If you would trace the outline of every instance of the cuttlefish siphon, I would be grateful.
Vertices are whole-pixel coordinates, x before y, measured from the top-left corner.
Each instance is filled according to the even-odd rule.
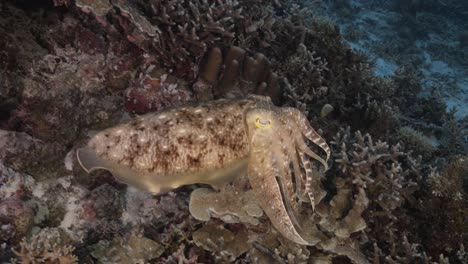
[[[330,152],[328,145],[312,127],[305,116],[296,108],[274,106],[268,97],[258,96],[251,96],[245,99],[229,100],[225,99],[201,103],[197,105],[176,108],[140,116],[128,122],[102,131],[93,136],[86,146],[77,150],[77,156],[80,164],[88,172],[98,169],[104,169],[110,171],[116,179],[141,190],[157,194],[188,184],[203,183],[219,187],[246,173],[257,201],[278,231],[287,238],[301,244],[310,244],[302,234],[303,230],[298,220],[298,200],[306,200],[314,206],[312,179],[311,158],[321,163],[326,171]],[[324,151],[326,158],[322,158],[307,146],[308,140]]]

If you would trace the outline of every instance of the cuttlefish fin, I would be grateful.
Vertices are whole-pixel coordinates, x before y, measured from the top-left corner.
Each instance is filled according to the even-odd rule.
[[[100,169],[108,170],[119,181],[140,190],[150,192],[156,194],[165,192],[174,189],[183,185],[198,183],[203,183],[211,185],[216,188],[220,188],[225,184],[231,181],[238,176],[246,173],[247,169],[247,159],[236,161],[221,169],[203,170],[195,172],[173,173],[164,174],[139,171],[131,168],[103,158],[98,155],[94,150],[88,147],[77,149],[77,159],[85,171],[89,173],[95,170]]]
[[[267,157],[262,153],[251,152],[248,168],[248,178],[258,203],[272,222],[275,227],[283,236],[297,243],[305,245],[311,244],[300,235],[292,217],[288,214],[288,210],[283,200],[281,187],[276,178],[277,171]]]

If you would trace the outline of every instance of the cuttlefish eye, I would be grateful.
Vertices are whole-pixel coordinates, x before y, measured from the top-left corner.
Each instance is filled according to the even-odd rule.
[[[255,125],[259,128],[269,128],[272,124],[271,120],[265,119],[263,119],[259,117],[257,117],[255,121]]]

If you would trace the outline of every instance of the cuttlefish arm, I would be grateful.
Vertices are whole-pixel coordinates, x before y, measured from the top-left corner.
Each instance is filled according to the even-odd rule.
[[[273,162],[272,158],[267,151],[257,151],[253,150],[251,153],[248,164],[248,171],[247,173],[250,184],[254,192],[258,204],[260,205],[275,227],[278,230],[287,238],[297,243],[305,245],[311,244],[301,236],[298,231],[292,217],[289,214],[282,196],[283,192],[277,179],[278,169]]]
[[[303,139],[298,142],[298,147],[309,156],[315,159],[321,163],[324,167],[324,171],[328,171],[328,161],[331,156],[331,151],[328,145],[324,139],[320,135],[310,124],[306,117],[300,110],[293,108],[289,107],[285,107],[280,110],[294,121],[302,136],[313,142],[313,143],[321,148],[326,154],[326,158],[325,160],[309,149]]]
[[[89,173],[99,169],[103,169],[108,171],[119,181],[143,191],[150,192],[154,194],[162,193],[179,187],[185,185],[197,183],[203,183],[208,184],[218,189],[225,184],[236,178],[237,176],[245,174],[247,170],[247,159],[242,159],[232,162],[227,166],[219,169],[203,170],[191,172],[166,174],[165,175],[135,170],[117,163],[113,161],[102,158],[92,149],[87,146],[76,151],[78,161],[85,171]]]
[[[287,238],[299,244],[307,245],[311,244],[303,236],[304,230],[302,230],[299,219],[300,216],[293,200],[291,186],[292,181],[289,166],[291,157],[285,153],[283,146],[294,143],[291,141],[287,141],[284,134],[283,125],[276,113],[275,109],[255,109],[247,113],[246,118],[246,124],[248,128],[249,134],[250,149],[247,175],[251,186],[257,201],[271,221],[275,228]]]

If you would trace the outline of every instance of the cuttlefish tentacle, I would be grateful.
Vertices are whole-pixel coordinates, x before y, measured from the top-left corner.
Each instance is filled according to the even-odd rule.
[[[284,191],[281,192],[288,214],[291,218],[294,223],[299,226],[299,222],[296,217],[298,210],[299,205],[295,198],[296,197],[291,174],[290,165],[291,160],[287,151],[282,145],[281,150],[277,149],[279,144],[272,144],[274,150],[272,152],[274,160],[275,167],[278,168],[277,179],[280,185]],[[287,142],[287,139],[281,138],[281,139],[286,140],[281,142]],[[281,134],[281,131],[278,132]]]
[[[329,147],[325,141],[315,129],[314,130],[308,121],[306,116],[299,110],[294,108],[289,107],[287,108],[282,108],[282,112],[286,114],[292,118],[301,132],[304,137],[311,141],[322,149],[326,154],[326,160],[324,160],[316,154],[311,152],[305,153],[320,162],[324,167],[324,171],[328,171],[328,161],[331,155],[331,152]]]
[[[284,117],[282,116],[283,123],[281,131],[287,131],[287,134],[282,142],[287,142],[286,144],[282,144],[286,146],[287,160],[288,164],[292,163],[293,167],[295,182],[295,193],[299,200],[306,201],[302,195],[303,191],[303,184],[305,181],[304,175],[300,166],[299,160],[300,152],[297,148],[295,141],[297,136],[300,135],[296,130],[296,125],[294,120],[289,120],[289,116]]]
[[[286,183],[287,188],[287,195],[294,209],[297,211],[298,205],[296,198],[301,199],[301,198],[298,194],[302,189],[303,177],[299,163],[298,157],[294,141],[293,132],[289,125],[285,122],[279,118],[279,120],[283,129],[275,129],[278,134],[278,142],[272,142],[277,145],[281,141],[282,155],[281,159],[283,162],[282,168],[284,177],[283,181],[287,182]],[[294,181],[293,177],[292,172],[294,172]]]
[[[315,212],[315,200],[312,183],[313,179],[312,180],[313,175],[313,171],[311,167],[310,161],[307,159],[303,153],[301,153],[300,156],[302,164],[303,164],[306,176],[305,188],[305,192],[308,196],[310,200],[310,202],[312,206],[313,211]]]
[[[287,238],[297,243],[306,245],[310,244],[303,238],[301,236],[296,229],[292,219],[287,210],[281,195],[281,188],[278,183],[277,178],[278,168],[274,166],[272,157],[268,157],[271,155],[263,145],[258,149],[255,145],[250,155],[248,170],[248,178],[258,203],[270,219],[273,225]]]

